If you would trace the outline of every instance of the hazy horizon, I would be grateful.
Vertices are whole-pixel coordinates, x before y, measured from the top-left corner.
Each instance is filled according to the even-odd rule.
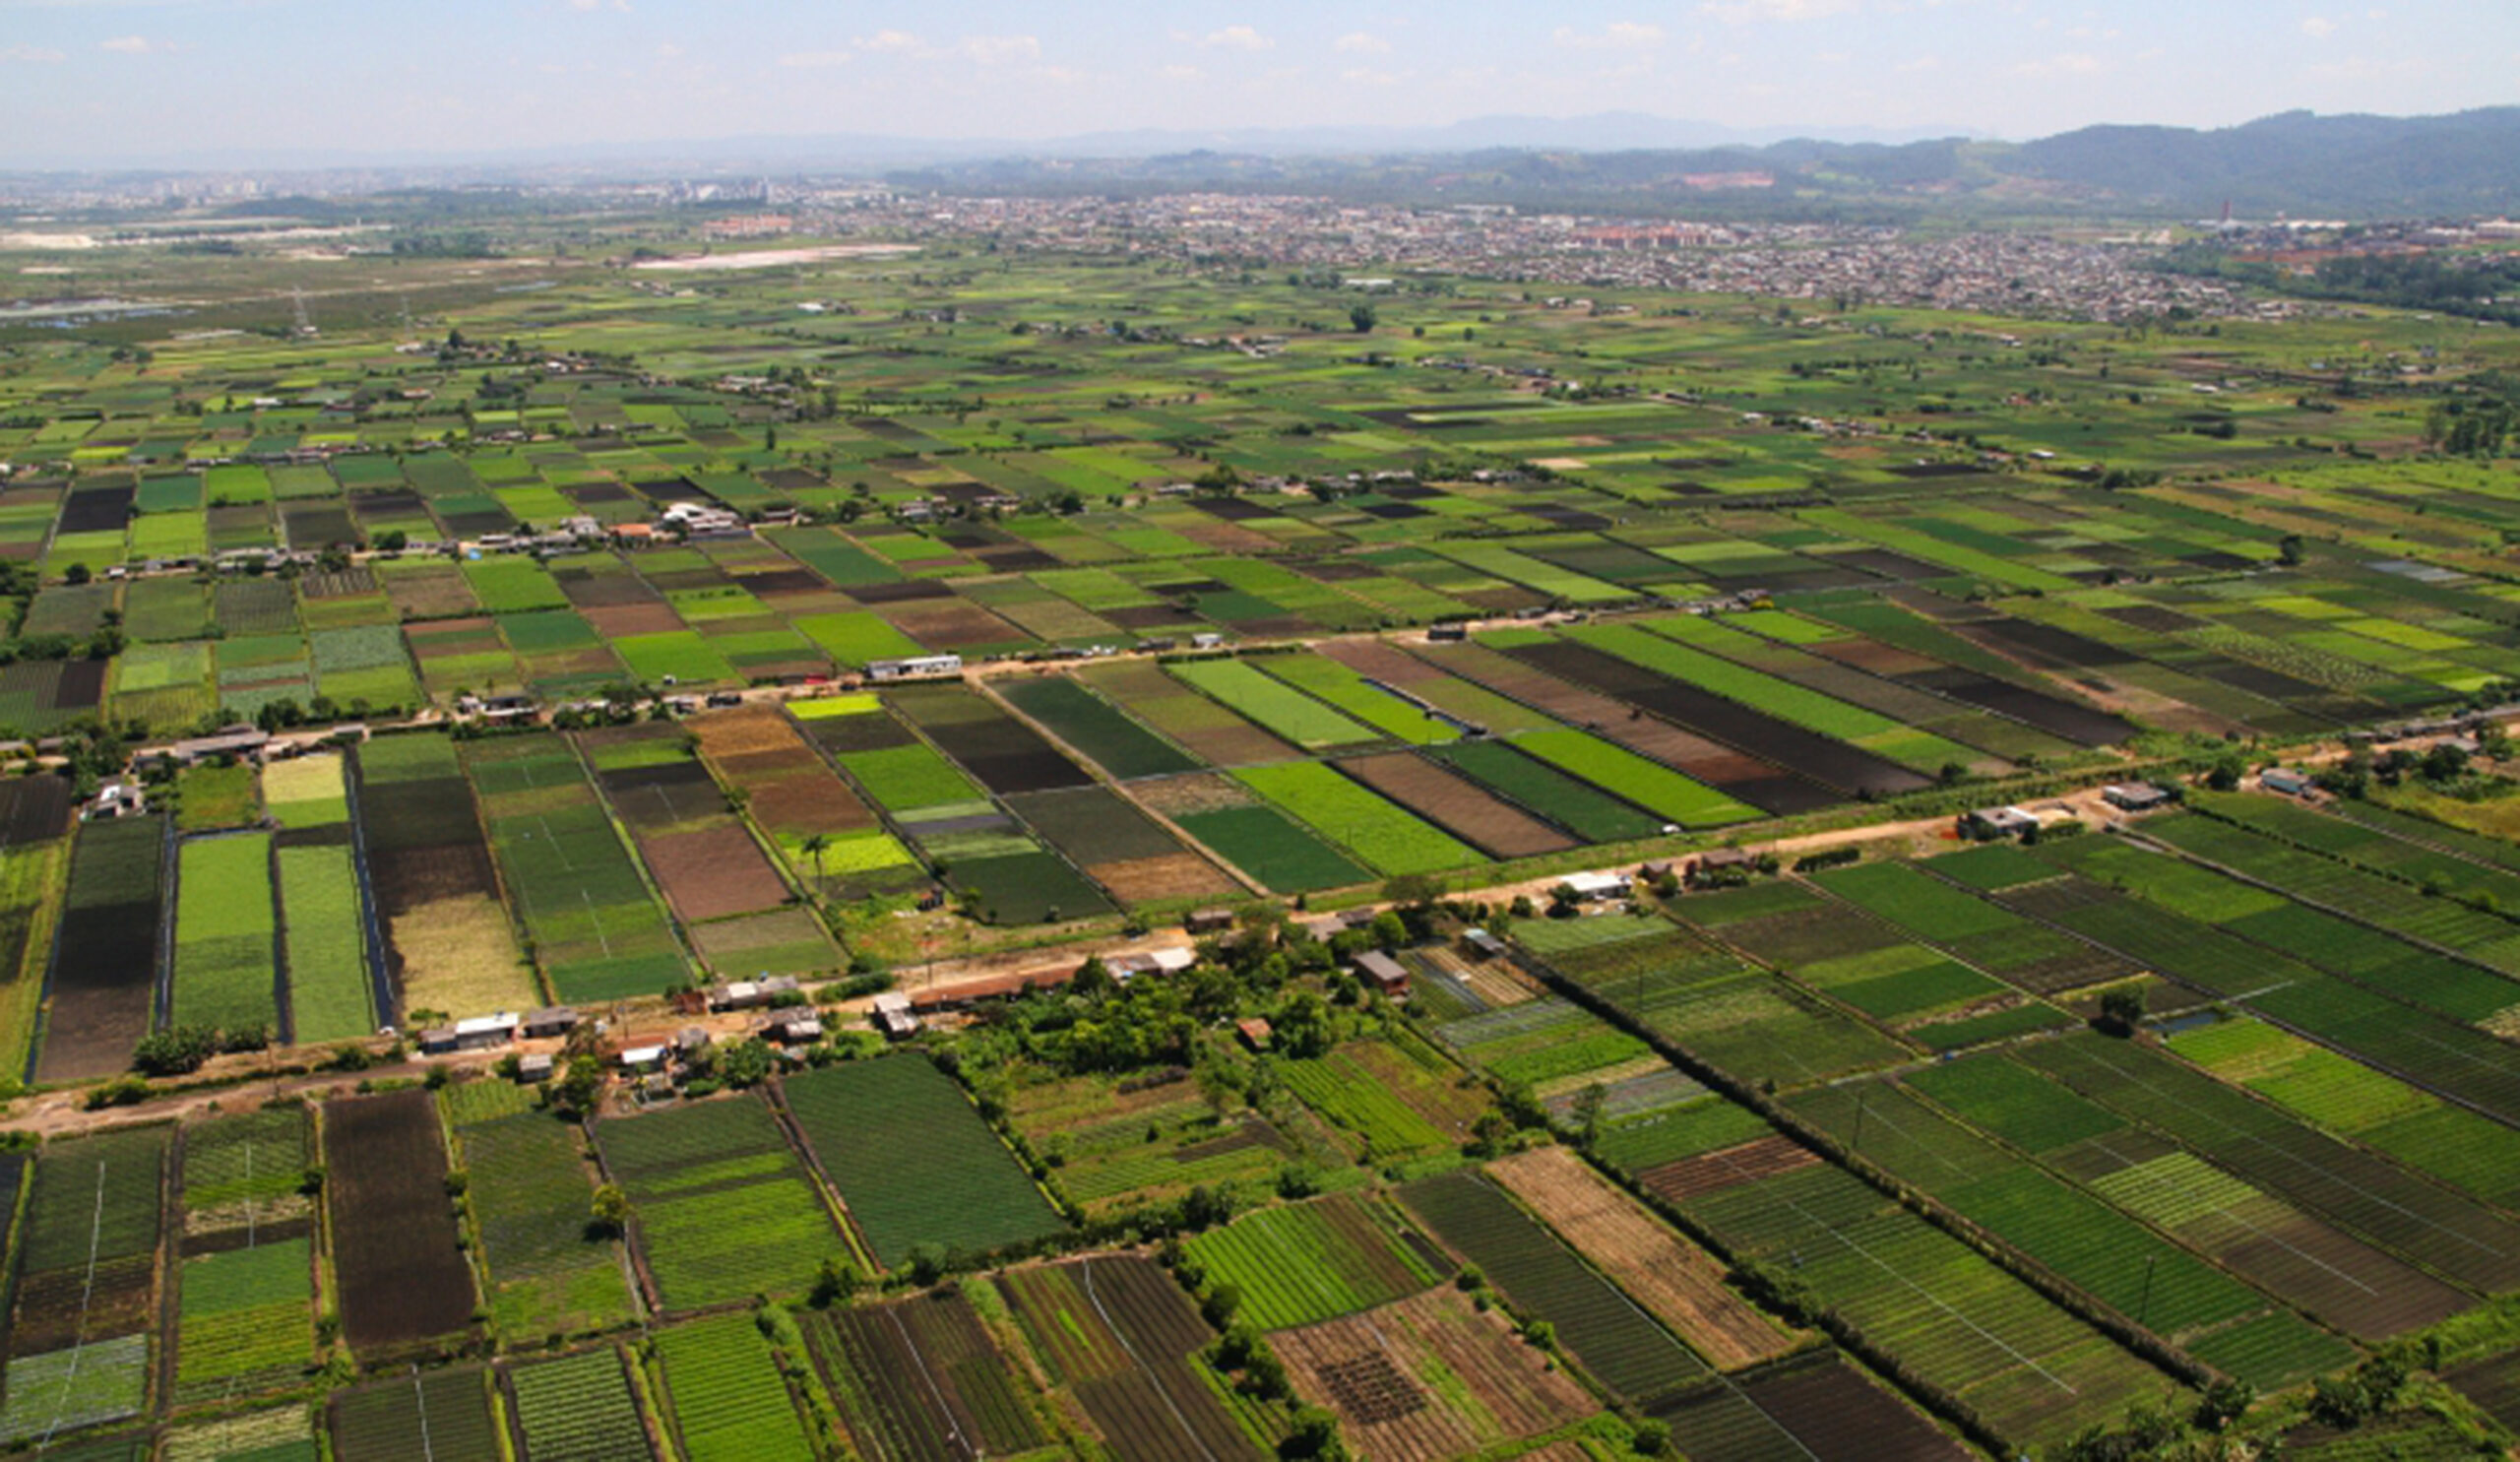
[[[830,134],[1033,142],[1102,132],[1440,126],[1491,116],[1582,117],[1617,111],[1743,129],[1890,134],[1952,130],[2022,140],[2106,121],[2219,127],[2281,111],[2436,113],[2520,100],[2520,7],[2437,0],[2377,6],[2264,0],[2203,6],[2135,0],[2105,7],[2021,0],[1700,0],[1661,5],[1572,3],[1541,10],[1402,0],[1329,12],[1281,0],[1107,5],[1056,16],[1008,0],[835,7],[785,0],[464,0],[382,12],[321,0],[0,0],[0,164],[18,167],[138,165],[215,154],[448,155]]]

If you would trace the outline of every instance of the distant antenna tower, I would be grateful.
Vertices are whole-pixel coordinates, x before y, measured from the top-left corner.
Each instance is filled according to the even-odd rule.
[[[291,293],[294,315],[295,333],[300,336],[313,336],[318,333],[311,323],[308,314],[302,287],[293,287]]]

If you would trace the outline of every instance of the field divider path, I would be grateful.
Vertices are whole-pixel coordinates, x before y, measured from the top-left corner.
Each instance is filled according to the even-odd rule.
[[[975,676],[966,678],[979,695],[1028,727],[1124,801],[1260,898],[1274,897],[1273,892],[1138,796],[1127,783],[1111,777],[1099,761],[1065,740],[1044,723],[1029,715],[990,686],[988,676]]]
[[[355,885],[360,904],[361,936],[366,949],[371,996],[371,1026],[399,1025],[401,1015],[388,949],[384,913],[378,900],[369,861],[366,821],[363,809],[363,783],[357,757],[344,753],[343,782]]]
[[[956,1413],[933,1376],[932,1371],[913,1333],[902,1319],[898,1306],[886,1305],[883,1312],[914,1362],[921,1382],[935,1406],[937,1414],[947,1430],[947,1438],[975,1458],[982,1451],[962,1436]]]
[[[87,1321],[93,1299],[94,1281],[105,1204],[107,1166],[99,1159],[96,1168],[96,1184],[77,1332],[70,1363],[62,1378],[59,1395],[66,1398],[74,1389],[87,1345]],[[53,1415],[48,1420],[41,1441],[48,1445],[60,1425],[60,1406],[57,1401]]]
[[[159,923],[153,993],[152,1032],[170,1024],[173,1011],[173,983],[179,889],[180,846],[173,817],[165,818],[161,855]]]

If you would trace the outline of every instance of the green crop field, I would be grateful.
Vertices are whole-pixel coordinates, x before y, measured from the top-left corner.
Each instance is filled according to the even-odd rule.
[[[537,1459],[570,1459],[574,1462],[643,1462],[652,1455],[639,1408],[624,1371],[622,1356],[608,1346],[563,1359],[514,1366],[508,1371],[516,1424],[529,1455]]]
[[[657,1351],[671,1398],[671,1409],[683,1455],[691,1462],[811,1461],[816,1454],[757,1325],[750,1316],[732,1315],[704,1320],[663,1332],[657,1339]]]
[[[271,838],[261,833],[187,841],[180,850],[174,958],[175,1017],[177,1023],[238,1031],[279,1028]]]
[[[1304,822],[1371,868],[1385,874],[1433,872],[1485,862],[1481,854],[1323,764],[1306,762],[1241,769],[1233,776],[1283,810]]]
[[[1235,660],[1182,662],[1167,667],[1175,677],[1241,714],[1290,742],[1310,752],[1365,744],[1382,738],[1378,732],[1286,683],[1263,674],[1253,664]]]
[[[515,1339],[599,1329],[628,1317],[631,1305],[616,1242],[588,1231],[594,1184],[573,1128],[544,1113],[527,1111],[480,1120],[465,1120],[459,1112],[453,1122],[461,1166],[469,1172],[472,1206],[478,1232],[492,1325]]]
[[[1058,1231],[1060,1221],[1010,1152],[976,1112],[955,1081],[915,1056],[837,1065],[787,1080],[781,1093],[872,1252],[887,1267],[898,1267],[919,1242],[936,1243],[949,1251],[978,1253]],[[898,1154],[914,1144],[925,1156],[916,1171],[901,1165]]]
[[[1377,1306],[1426,1288],[1443,1278],[1398,1240],[1389,1217],[1368,1203],[1343,1195],[1306,1204],[1259,1212],[1190,1240],[1185,1249],[1215,1283],[1232,1286],[1239,1299],[1235,1314],[1268,1331],[1307,1324]]]
[[[607,1170],[631,1200],[635,1237],[663,1308],[693,1309],[759,1293],[801,1293],[841,1242],[820,1196],[760,1098],[741,1094],[728,1099],[598,1123],[595,1134]]]

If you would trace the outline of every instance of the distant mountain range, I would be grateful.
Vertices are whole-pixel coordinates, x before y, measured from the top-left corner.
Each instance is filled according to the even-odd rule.
[[[1216,148],[1159,154],[1016,154],[895,170],[896,183],[946,189],[1056,193],[1188,190],[1322,192],[1362,201],[1472,202],[1758,217],[1899,215],[1922,211],[2096,214],[2203,219],[2229,206],[2240,217],[2377,217],[2502,215],[2520,209],[2520,106],[2411,118],[2290,112],[2216,131],[2151,126],[2095,126],[2020,144],[1952,136],[1904,141],[1789,139],[1622,148],[1506,144],[1439,151]],[[1616,135],[1624,118],[1605,117],[1554,124],[1571,134]],[[1466,136],[1504,130],[1512,119],[1461,124]]]
[[[1321,193],[1351,201],[1435,204],[1496,201],[1530,207],[1722,217],[1899,219],[1924,213],[2205,218],[2229,205],[2237,215],[2357,218],[2497,214],[2520,210],[2520,106],[2409,118],[2290,112],[2220,130],[2108,124],[2017,144],[1939,130],[1836,129],[1830,138],[1618,112],[1572,118],[1490,116],[1440,126],[1109,132],[1040,142],[846,135],[751,137],[523,149],[492,154],[207,154],[161,159],[149,172],[222,170],[330,172],[394,174],[387,186],[591,178],[860,176],[941,191],[1053,195],[1154,193],[1190,190]]]

